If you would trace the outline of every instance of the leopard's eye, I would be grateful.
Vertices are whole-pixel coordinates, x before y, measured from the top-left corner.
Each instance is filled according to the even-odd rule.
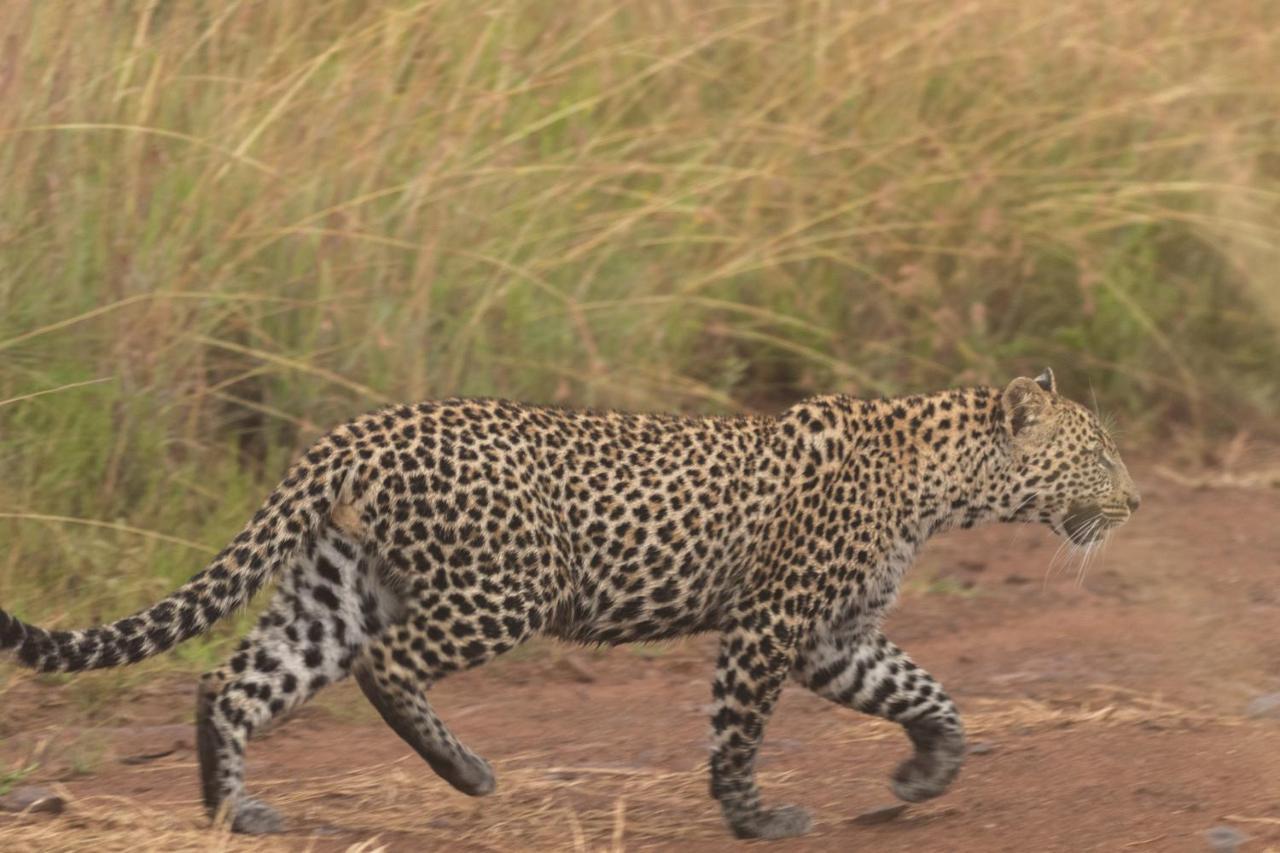
[[[1102,467],[1108,470],[1114,470],[1115,464],[1108,454],[1103,446],[1100,444],[1095,447],[1095,455],[1098,462]]]

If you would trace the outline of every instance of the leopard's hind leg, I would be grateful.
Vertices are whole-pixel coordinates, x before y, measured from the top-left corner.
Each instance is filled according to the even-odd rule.
[[[472,796],[484,796],[495,790],[495,780],[489,762],[472,751],[454,735],[432,710],[421,688],[406,684],[384,671],[380,673],[371,664],[357,665],[354,674],[364,694],[395,733],[418,753],[438,775],[459,791]]]
[[[225,813],[234,831],[254,834],[279,831],[284,822],[273,808],[246,795],[244,788],[244,749],[248,739],[302,704],[320,688],[344,677],[369,641],[389,621],[399,617],[401,607],[383,585],[358,545],[331,528],[321,535],[283,580],[269,608],[226,664],[202,677],[197,700],[197,738],[203,801],[212,817]]]
[[[430,686],[449,673],[479,666],[528,639],[545,624],[548,606],[511,577],[500,577],[490,582],[501,594],[503,608],[474,606],[473,602],[487,600],[483,593],[469,598],[440,592],[423,579],[415,582],[408,595],[409,607],[403,619],[383,631],[356,666],[357,680],[365,694],[391,728],[427,762],[435,772],[460,791],[476,797],[491,793],[496,785],[490,764],[459,741],[428,705],[425,695]]]

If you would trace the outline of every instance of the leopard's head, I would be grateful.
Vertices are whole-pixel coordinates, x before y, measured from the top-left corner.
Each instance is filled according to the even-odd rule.
[[[1009,520],[1041,521],[1077,545],[1091,545],[1102,540],[1110,531],[1125,523],[1140,504],[1140,495],[1124,464],[1114,441],[1091,410],[1058,394],[1052,370],[1046,369],[1039,377],[1014,379],[1002,392],[1003,427],[1007,434],[1011,481],[1007,481]]]

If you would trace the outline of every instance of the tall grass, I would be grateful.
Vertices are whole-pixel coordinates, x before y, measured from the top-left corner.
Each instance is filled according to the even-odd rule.
[[[168,588],[204,558],[194,545],[219,546],[249,512],[296,448],[333,421],[386,400],[484,393],[594,405],[715,410],[773,406],[810,392],[880,393],[1006,378],[1051,363],[1071,394],[1093,395],[1138,437],[1176,425],[1204,437],[1244,428],[1275,434],[1280,405],[1280,1],[974,0],[699,2],[692,0],[496,0],[492,2],[6,0],[0,20],[0,513],[0,589],[5,607],[66,624],[113,615]]]

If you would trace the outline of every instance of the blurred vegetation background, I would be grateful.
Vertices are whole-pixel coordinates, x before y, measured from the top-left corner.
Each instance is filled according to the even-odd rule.
[[[391,0],[5,0],[0,35],[0,589],[5,607],[50,624],[82,625],[161,597],[238,529],[298,449],[335,421],[390,400],[481,394],[586,405],[712,411],[777,408],[812,392],[875,394],[1005,380],[1051,363],[1066,394],[1096,403],[1123,426],[1122,444],[1136,457],[1192,452],[1232,435],[1280,436],[1280,1],[1081,0],[758,1],[632,0]]]

